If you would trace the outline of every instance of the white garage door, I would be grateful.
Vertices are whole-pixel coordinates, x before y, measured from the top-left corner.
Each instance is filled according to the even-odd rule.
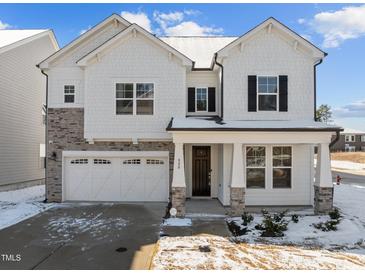
[[[73,157],[71,158],[65,158],[64,162],[65,166],[64,173],[64,200],[83,201],[168,201],[168,158],[162,157]]]

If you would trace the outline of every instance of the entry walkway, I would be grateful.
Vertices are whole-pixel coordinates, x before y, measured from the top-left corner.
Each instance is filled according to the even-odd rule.
[[[227,216],[227,209],[216,199],[197,199],[193,198],[195,199],[190,199],[186,201],[186,217],[194,218],[195,217],[217,218],[221,217],[222,218],[228,217]]]

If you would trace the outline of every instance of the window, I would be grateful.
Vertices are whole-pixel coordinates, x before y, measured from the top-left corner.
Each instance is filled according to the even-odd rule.
[[[133,113],[133,84],[131,83],[117,83],[116,86],[116,114],[121,115],[132,115]]]
[[[116,83],[116,115],[153,115],[154,105],[154,83]]]
[[[350,146],[349,144],[345,144],[345,152],[355,152],[356,150],[355,146]]]
[[[361,151],[365,152],[365,146],[361,146]]]
[[[348,142],[355,142],[355,135],[345,135],[345,141]]]
[[[274,76],[258,76],[258,80],[257,82],[258,84],[257,91],[258,101],[257,99],[258,105],[258,110],[261,111],[276,111],[277,109],[278,95],[278,77]]]
[[[365,135],[361,135],[361,142],[365,142]]]
[[[100,164],[104,165],[105,164],[111,164],[111,161],[110,160],[102,159],[94,159],[94,164]]]
[[[246,148],[246,180],[247,188],[265,188],[266,154],[265,147],[259,146],[251,146]]]
[[[72,164],[88,164],[88,159],[74,159],[76,160],[72,160],[71,163]]]
[[[164,163],[164,161],[156,159],[147,159],[146,161],[147,165],[163,165]]]
[[[207,111],[208,103],[207,88],[196,88],[196,97],[195,95],[196,101],[196,111]]]
[[[139,159],[127,159],[129,160],[125,160],[124,159],[123,164],[129,164],[133,165],[137,164],[137,165],[141,164],[141,160]]]
[[[273,162],[273,188],[291,188],[292,158],[292,148],[287,146],[277,146],[273,147],[273,154],[272,158]]]
[[[154,90],[154,84],[150,83],[138,83],[136,84],[137,102],[137,114],[140,115],[151,115],[153,114],[153,110]]]
[[[74,103],[75,101],[75,86],[73,85],[65,85],[64,88],[64,102],[67,103]]]

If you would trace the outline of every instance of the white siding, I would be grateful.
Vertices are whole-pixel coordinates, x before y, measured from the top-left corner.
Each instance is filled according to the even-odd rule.
[[[23,45],[6,52],[0,55],[0,152],[0,185],[40,179],[44,178],[44,169],[41,169],[40,154],[40,144],[44,144],[45,127],[42,122],[42,106],[45,102],[46,78],[36,66],[42,60],[52,54],[55,50],[51,42],[50,38],[46,36]]]
[[[207,114],[211,115],[218,114],[219,112],[220,100],[219,102],[220,94],[220,82],[219,75],[217,71],[191,71],[186,74],[186,88],[185,92],[186,96],[186,101],[187,99],[187,88],[192,87],[215,87],[216,89],[216,108],[217,112],[215,113],[211,112]],[[198,113],[191,113],[187,112],[188,115],[194,115]],[[188,108],[187,103],[185,107],[186,112]]]
[[[85,98],[85,138],[90,139],[141,138],[170,138],[170,134],[165,131],[171,117],[185,117],[185,69],[176,58],[169,60],[167,51],[162,49],[141,35],[127,39],[112,49],[97,63],[88,66],[85,70],[86,93]],[[154,115],[116,115],[115,104],[115,82],[153,82],[155,88]]]
[[[84,41],[78,46],[58,58],[52,63],[51,68],[47,73],[49,74],[49,108],[76,107],[83,107],[84,103],[84,71],[75,63],[82,57],[124,29],[125,29],[125,25],[119,24],[116,26],[111,23],[110,24]],[[65,104],[63,94],[63,85],[75,85],[76,98],[74,104]]]
[[[293,46],[287,42],[273,29],[270,34],[263,30],[245,44],[242,51],[237,47],[232,49],[228,57],[224,59],[223,63],[224,67],[224,119],[230,120],[313,120],[313,102],[314,98],[313,83],[313,60],[302,52],[294,50]],[[247,112],[247,75],[288,75],[288,112]]]

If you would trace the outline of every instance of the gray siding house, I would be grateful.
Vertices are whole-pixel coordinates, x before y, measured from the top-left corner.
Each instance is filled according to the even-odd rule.
[[[0,191],[19,188],[44,182],[45,173],[44,165],[45,149],[45,113],[44,108],[46,93],[46,77],[37,69],[36,64],[46,57],[55,52],[58,48],[57,42],[51,30],[0,30],[0,145]]]
[[[339,140],[332,146],[331,151],[334,152],[340,152],[338,151],[347,152],[365,152],[365,131],[362,131],[354,129],[345,128],[343,132],[341,132]],[[334,140],[335,136],[333,136]]]

